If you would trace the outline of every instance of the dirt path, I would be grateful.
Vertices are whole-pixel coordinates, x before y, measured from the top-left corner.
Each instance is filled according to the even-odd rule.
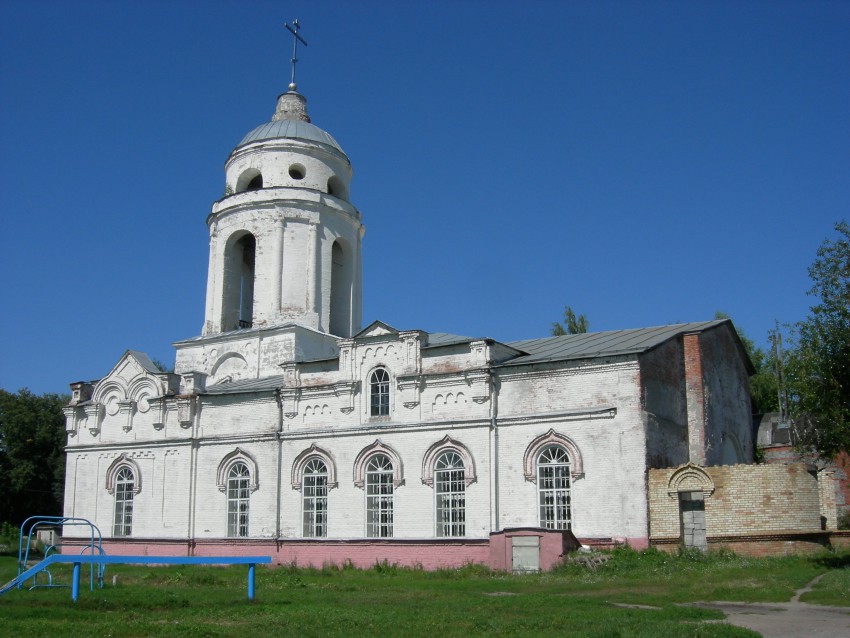
[[[695,605],[704,608],[720,610],[727,615],[726,622],[758,632],[765,638],[832,638],[850,636],[850,608],[813,605],[799,602],[800,596],[813,589],[814,585],[826,574],[821,574],[796,593],[789,603],[745,603],[723,602],[697,603]]]

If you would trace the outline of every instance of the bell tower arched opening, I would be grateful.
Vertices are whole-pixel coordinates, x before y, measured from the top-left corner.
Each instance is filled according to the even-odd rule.
[[[234,234],[227,243],[224,259],[224,278],[222,312],[222,330],[230,330],[251,327],[253,322],[254,290],[256,255],[256,239],[251,233],[246,232],[239,234]]]
[[[351,337],[352,323],[351,311],[353,278],[353,267],[351,251],[338,239],[332,244],[331,268],[330,315],[328,331],[335,336]]]
[[[263,188],[263,178],[261,172],[255,168],[249,168],[240,175],[236,183],[235,192],[238,193],[246,191],[258,190]]]

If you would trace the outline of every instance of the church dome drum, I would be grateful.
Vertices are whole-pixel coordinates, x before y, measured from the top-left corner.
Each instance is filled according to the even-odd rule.
[[[207,221],[210,231],[210,257],[204,335],[213,335],[239,329],[272,327],[290,323],[337,336],[350,336],[360,328],[360,241],[363,231],[359,212],[349,202],[349,186],[352,174],[351,162],[331,135],[309,121],[305,97],[291,89],[279,96],[272,119],[249,132],[231,153],[225,164],[225,197],[215,203]]]

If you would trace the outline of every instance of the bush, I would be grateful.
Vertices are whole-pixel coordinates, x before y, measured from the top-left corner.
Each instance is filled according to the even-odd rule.
[[[0,555],[17,555],[18,547],[18,530],[8,523],[2,523],[0,526]]]

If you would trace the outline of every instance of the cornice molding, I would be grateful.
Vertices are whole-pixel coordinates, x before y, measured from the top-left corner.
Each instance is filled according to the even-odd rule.
[[[559,367],[541,370],[528,370],[529,367],[545,364],[557,365],[559,362],[538,362],[519,365],[510,367],[498,366],[493,369],[495,373],[501,381],[513,381],[519,379],[550,377],[576,376],[583,374],[594,374],[632,369],[639,370],[639,363],[635,360],[614,363],[592,364],[570,367],[565,367],[563,361]]]

